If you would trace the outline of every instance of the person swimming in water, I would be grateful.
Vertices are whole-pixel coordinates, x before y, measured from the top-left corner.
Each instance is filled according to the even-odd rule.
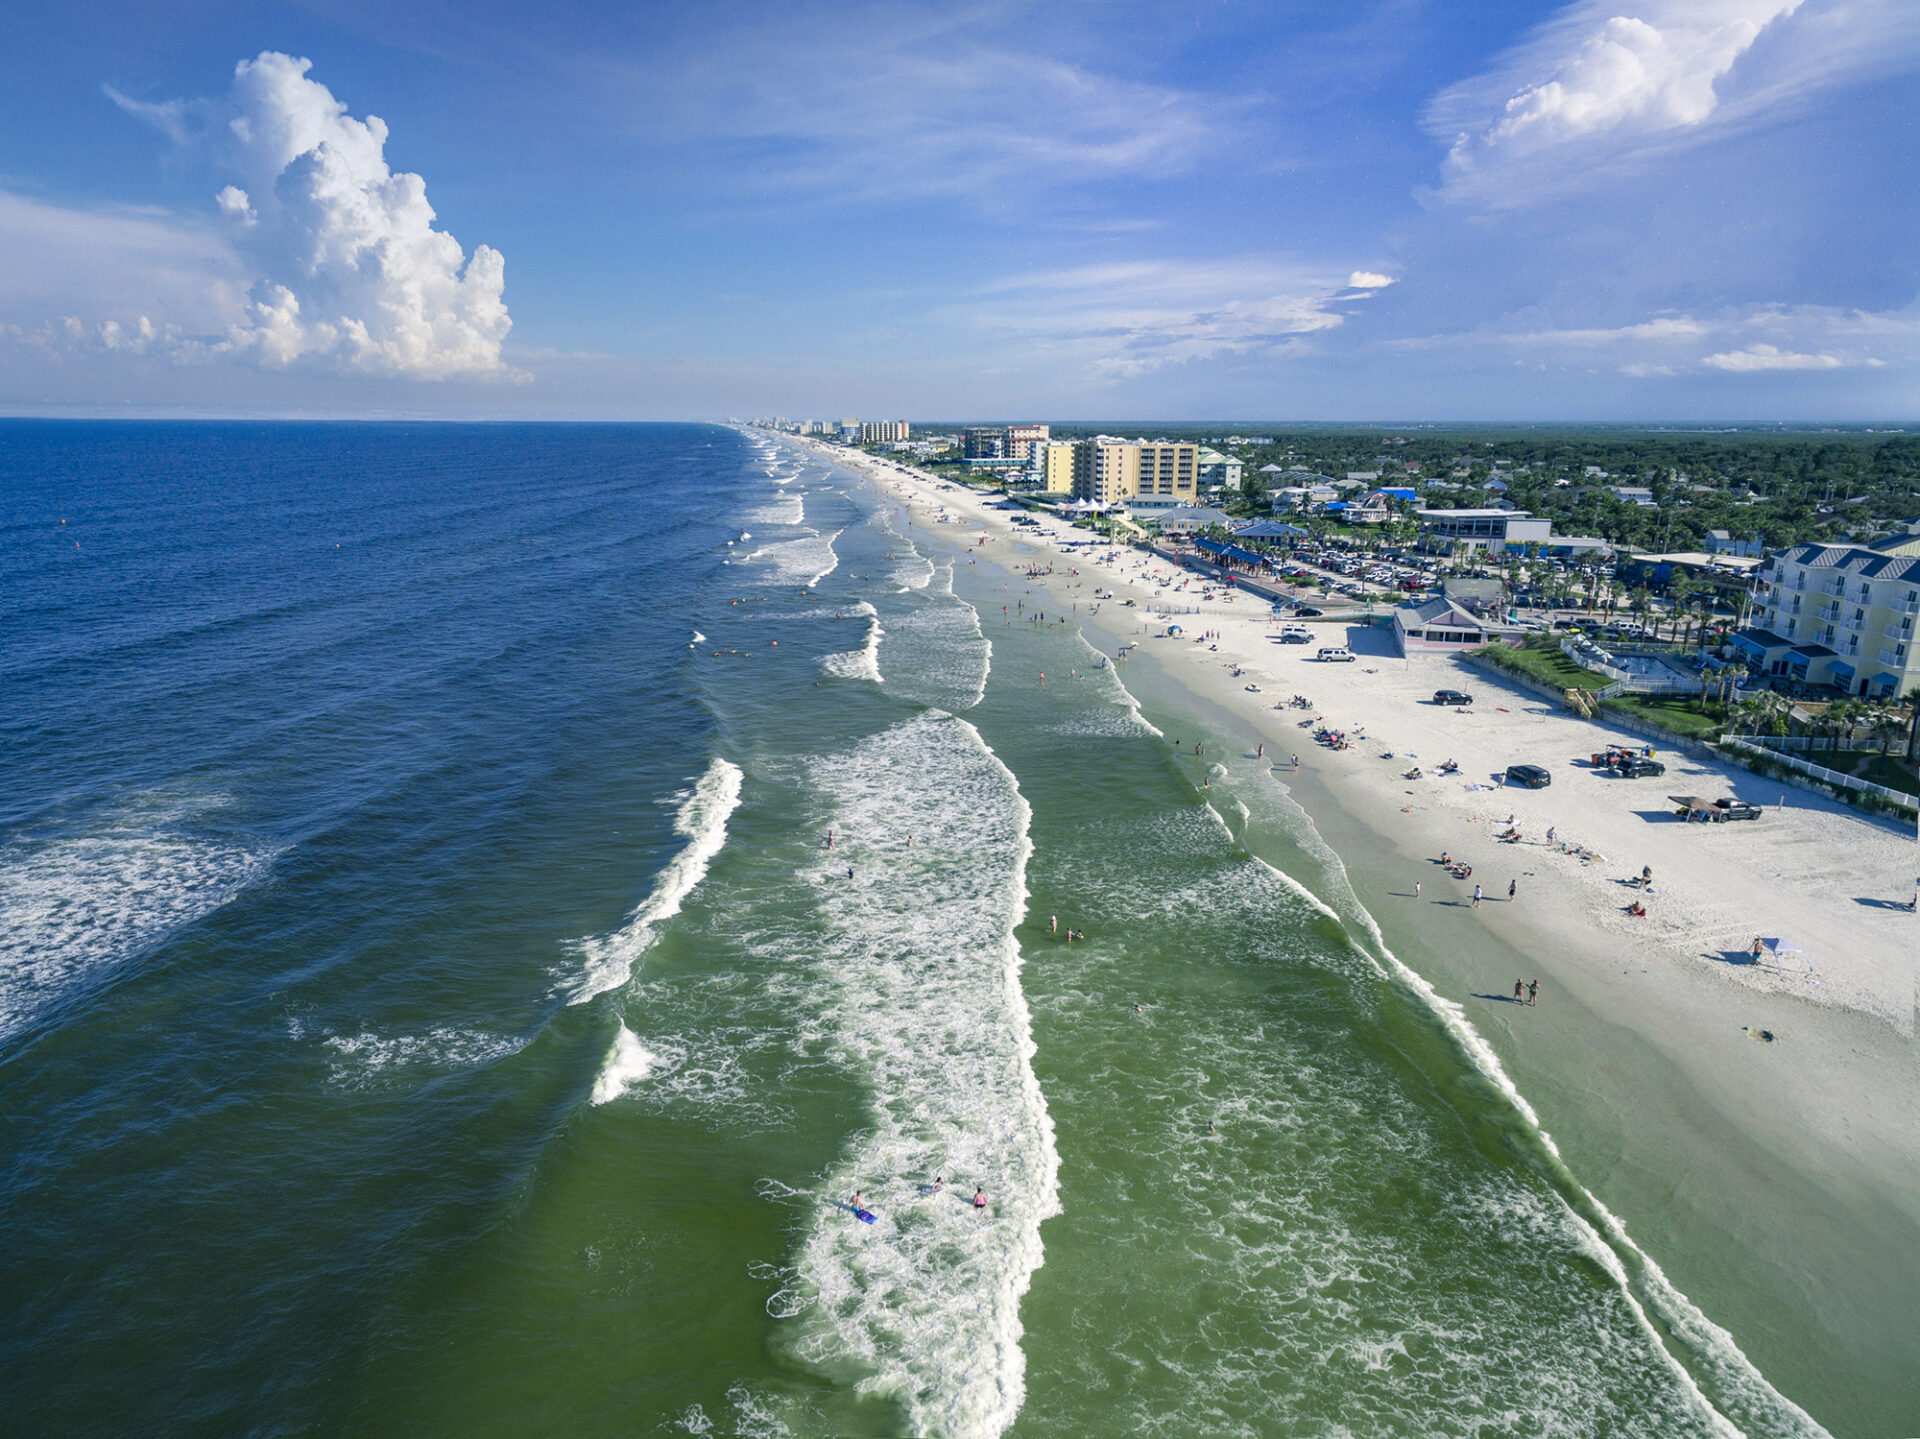
[[[972,1201],[972,1207],[976,1209],[985,1209],[988,1205],[988,1200],[982,1188],[977,1186]]]

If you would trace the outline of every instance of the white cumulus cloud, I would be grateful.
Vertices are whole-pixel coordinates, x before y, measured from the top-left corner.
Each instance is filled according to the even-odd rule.
[[[1347,281],[1347,288],[1359,290],[1375,290],[1385,288],[1395,283],[1394,277],[1378,272],[1363,270],[1353,270]]]
[[[1722,83],[1770,26],[1795,16],[1806,0],[1644,0],[1629,13],[1620,13],[1613,0],[1577,0],[1488,72],[1444,91],[1429,109],[1428,124],[1450,142],[1444,170],[1449,191],[1505,200],[1499,177],[1533,159],[1550,156],[1575,169],[1570,148],[1584,142],[1605,143],[1611,160],[1626,146],[1654,142],[1705,126],[1723,106]]]
[[[246,189],[229,183],[216,197],[216,206],[237,228],[236,245],[260,272],[243,314],[208,351],[249,354],[268,366],[284,367],[309,357],[363,372],[429,379],[507,373],[500,350],[512,324],[504,298],[504,259],[498,251],[480,244],[469,258],[453,235],[437,228],[421,175],[392,171],[384,155],[389,129],[377,115],[356,120],[326,86],[310,77],[311,61],[271,51],[237,64],[227,127]]]

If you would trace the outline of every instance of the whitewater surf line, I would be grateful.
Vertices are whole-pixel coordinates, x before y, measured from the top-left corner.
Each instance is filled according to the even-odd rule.
[[[860,650],[830,654],[821,661],[822,669],[834,677],[884,683],[884,678],[880,671],[878,660],[880,642],[885,633],[876,615],[869,612],[865,641]]]
[[[1585,1251],[1610,1276],[1653,1346],[1706,1418],[1720,1432],[1735,1439],[1749,1433],[1792,1436],[1796,1439],[1830,1439],[1828,1431],[1800,1406],[1776,1390],[1740,1348],[1731,1333],[1708,1318],[1628,1234],[1624,1224],[1573,1173],[1557,1144],[1462,1005],[1441,995],[1427,979],[1399,958],[1387,943],[1373,915],[1357,897],[1340,856],[1319,835],[1311,819],[1276,776],[1268,776],[1314,841],[1317,854],[1340,878],[1377,955],[1349,935],[1348,942],[1417,999],[1436,1018],[1467,1062],[1498,1092],[1525,1123],[1527,1133],[1540,1145],[1552,1188]],[[1669,1348],[1662,1327],[1681,1337],[1689,1355],[1713,1378],[1718,1395],[1709,1397],[1689,1367]],[[1346,919],[1299,881],[1257,855],[1251,857],[1344,926]],[[1741,1415],[1738,1423],[1724,1411],[1736,1405],[1760,1411]]]
[[[630,1028],[622,1021],[609,1048],[590,1095],[590,1102],[597,1107],[617,1099],[633,1085],[647,1079],[657,1061],[657,1056],[645,1048]]]
[[[226,905],[266,874],[277,853],[271,846],[203,834],[193,821],[197,813],[221,808],[224,796],[202,796],[185,803],[160,794],[134,797],[99,820],[88,833],[36,843],[14,842],[0,846],[0,933],[6,934],[7,963],[0,967],[0,1043],[69,999],[85,992],[169,936]]]
[[[1035,1048],[1014,932],[1026,912],[1031,812],[1014,776],[970,723],[932,709],[813,764],[810,776],[842,841],[813,877],[825,933],[814,943],[823,1034],[834,1055],[870,1089],[868,1124],[825,1183],[831,1196],[859,1191],[881,1220],[870,1227],[818,1202],[796,1264],[798,1293],[788,1295],[794,1356],[820,1371],[865,1370],[859,1392],[891,1396],[905,1411],[909,1433],[996,1436],[1014,1420],[1025,1396],[1020,1303],[1043,1259],[1039,1225],[1058,1210],[1058,1161],[1051,1120],[1032,1067]],[[978,1213],[967,1203],[975,1185],[985,1186],[991,1205]],[[946,1190],[924,1195],[918,1185],[944,1175]]]
[[[679,912],[685,899],[705,876],[712,861],[726,842],[728,821],[740,802],[743,772],[730,761],[717,756],[685,796],[676,816],[675,830],[688,841],[659,874],[652,891],[619,928],[605,934],[573,941],[571,947],[581,958],[580,971],[562,986],[569,1005],[577,1005],[625,984],[658,933],[659,926]]]

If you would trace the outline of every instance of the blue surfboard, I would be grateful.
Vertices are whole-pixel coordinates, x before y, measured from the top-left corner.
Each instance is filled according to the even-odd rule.
[[[836,1206],[845,1210],[864,1223],[873,1224],[877,1222],[877,1215],[870,1211],[847,1202],[841,1202]]]

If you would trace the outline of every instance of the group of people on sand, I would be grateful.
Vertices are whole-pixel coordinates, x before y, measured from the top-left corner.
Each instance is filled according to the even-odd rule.
[[[1536,1004],[1539,985],[1539,981],[1535,979],[1524,982],[1516,978],[1513,989],[1513,1001],[1522,1002],[1530,1006]]]

